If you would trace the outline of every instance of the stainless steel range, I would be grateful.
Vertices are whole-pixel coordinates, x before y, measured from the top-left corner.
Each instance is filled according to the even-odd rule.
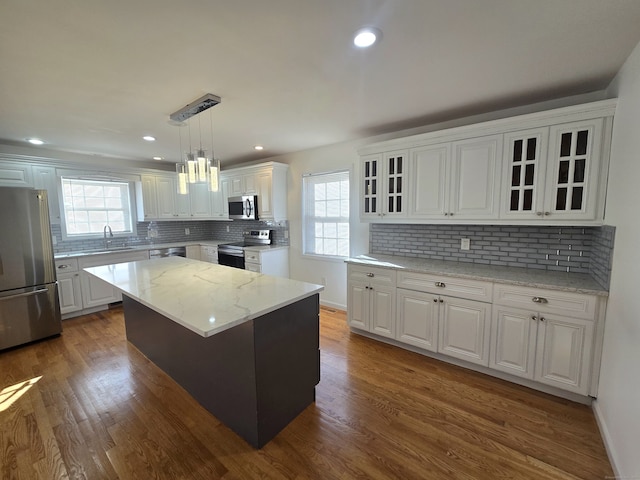
[[[260,245],[270,245],[272,242],[272,230],[264,229],[262,230],[252,230],[243,232],[243,241],[239,242],[218,245],[218,263],[222,265],[245,269],[244,247]]]

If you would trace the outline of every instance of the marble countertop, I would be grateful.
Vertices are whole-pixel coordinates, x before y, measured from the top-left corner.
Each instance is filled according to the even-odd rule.
[[[586,274],[561,272],[511,267],[484,265],[479,264],[387,255],[369,254],[350,258],[345,261],[349,263],[417,272],[459,277],[477,280],[486,280],[500,283],[540,288],[547,288],[565,291],[608,296],[608,291],[602,287],[590,276]]]
[[[248,271],[179,257],[156,259],[85,268],[85,271],[115,286],[125,294],[205,338],[323,291],[323,286]]]

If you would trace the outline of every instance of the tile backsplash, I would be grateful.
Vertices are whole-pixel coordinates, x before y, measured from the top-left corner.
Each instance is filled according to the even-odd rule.
[[[609,285],[615,227],[607,226],[595,227],[510,226],[476,225],[370,224],[370,253],[375,253],[463,262],[590,274],[606,289]],[[470,250],[461,250],[461,238],[470,239]]]
[[[178,242],[216,240],[222,240],[233,242],[242,240],[242,232],[251,229],[273,229],[273,244],[289,245],[289,229],[288,222],[281,222],[277,224],[260,221],[183,221],[153,222],[157,230],[157,236],[153,238],[149,235],[149,226],[151,222],[137,222],[135,235],[127,236],[116,236],[112,239],[112,246],[128,246],[161,244]],[[105,248],[105,243],[102,235],[94,239],[74,240],[63,240],[60,224],[51,226],[52,235],[56,237],[56,244],[53,249],[57,253],[87,250],[93,250]],[[190,231],[186,235],[186,229]]]

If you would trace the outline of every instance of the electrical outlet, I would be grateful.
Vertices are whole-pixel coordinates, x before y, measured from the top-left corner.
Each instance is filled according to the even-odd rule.
[[[226,228],[226,232],[229,233],[230,232],[230,228],[227,224]]]
[[[190,235],[190,230],[189,228],[185,228],[185,235]]]
[[[470,239],[466,238],[462,238],[461,241],[461,250],[469,250],[470,248]]]

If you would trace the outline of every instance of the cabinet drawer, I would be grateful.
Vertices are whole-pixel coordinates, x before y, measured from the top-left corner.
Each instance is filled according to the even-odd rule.
[[[70,258],[68,259],[61,259],[55,260],[56,271],[58,275],[73,272],[77,272],[79,268],[78,263],[78,258]]]
[[[245,262],[248,262],[261,263],[261,256],[260,252],[257,251],[245,250]]]
[[[494,291],[493,303],[497,305],[511,306],[543,313],[550,313],[591,320],[595,319],[597,296],[585,294],[519,286],[496,284]]]
[[[261,273],[261,266],[260,264],[252,263],[245,263],[245,270],[258,273]]]
[[[487,302],[491,302],[493,286],[491,282],[445,276],[402,271],[398,273],[398,287],[416,291],[447,295],[455,297],[471,299]]]
[[[348,281],[358,281],[370,283],[375,283],[379,285],[385,285],[395,287],[396,283],[396,271],[391,269],[385,269],[385,268],[353,266],[348,266]]]

